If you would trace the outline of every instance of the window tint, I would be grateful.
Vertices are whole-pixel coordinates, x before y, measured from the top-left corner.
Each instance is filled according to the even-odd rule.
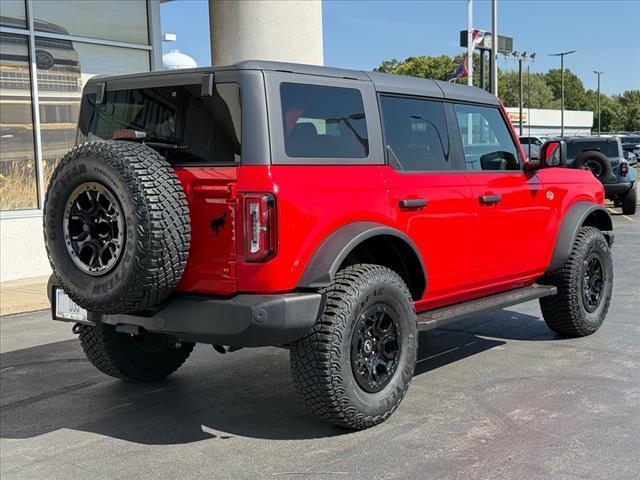
[[[455,105],[456,114],[463,145],[467,170],[519,170],[520,166],[516,147],[503,118],[497,108],[475,106],[469,105]]]
[[[325,158],[367,158],[369,151],[368,138],[363,101],[360,91],[356,89],[303,84],[282,83],[280,87],[285,150],[288,157]]]
[[[104,103],[95,106],[95,95],[89,95],[84,98],[79,122],[80,134],[79,140],[111,139],[122,134],[120,130],[134,130],[145,134],[144,142],[156,149],[172,163],[231,163],[240,161],[241,145],[239,85],[232,83],[216,84],[216,94],[211,97],[200,97],[201,84],[194,85],[111,91],[106,93]]]
[[[618,144],[616,140],[597,140],[593,141],[569,140],[567,143],[567,159],[574,159],[580,154],[585,151],[598,151],[609,157],[615,157],[619,156]]]
[[[444,106],[441,102],[386,96],[381,96],[381,103],[382,113],[386,143],[392,150],[403,170],[448,170],[452,168],[448,156],[449,147]]]
[[[535,144],[535,141],[534,141],[528,137],[521,137],[520,139],[520,143],[523,145],[529,145],[530,143]]]

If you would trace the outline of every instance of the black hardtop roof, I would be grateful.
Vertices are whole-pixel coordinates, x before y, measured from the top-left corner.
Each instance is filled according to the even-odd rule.
[[[194,75],[200,73],[204,74],[219,71],[242,70],[258,70],[349,79],[372,82],[377,92],[394,93],[441,98],[460,101],[494,105],[499,105],[499,100],[493,95],[479,88],[447,82],[406,76],[346,69],[323,66],[271,61],[249,60],[226,66],[148,72],[117,76],[96,76],[89,80],[88,84],[103,82],[108,83],[110,79],[116,80],[144,78],[153,78]]]
[[[565,137],[565,141],[568,143],[580,143],[584,142],[595,143],[599,142],[606,143],[616,143],[620,141],[619,137],[615,136],[577,136],[575,137]]]

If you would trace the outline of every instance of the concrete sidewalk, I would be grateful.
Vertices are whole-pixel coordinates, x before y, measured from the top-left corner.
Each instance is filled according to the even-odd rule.
[[[34,277],[25,279],[15,280],[0,283],[0,316],[18,313],[32,312],[39,310],[48,309],[50,306],[47,296],[46,288],[49,275]]]

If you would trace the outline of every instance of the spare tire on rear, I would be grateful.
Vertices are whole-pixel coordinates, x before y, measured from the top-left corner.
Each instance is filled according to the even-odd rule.
[[[602,153],[598,151],[585,151],[577,155],[573,163],[573,168],[584,168],[590,170],[597,179],[601,182],[607,181],[612,174],[612,168],[610,160]]]
[[[150,308],[159,304],[173,291],[185,269],[190,243],[189,209],[185,193],[171,165],[156,151],[142,144],[123,141],[99,141],[85,143],[74,148],[57,165],[49,184],[44,207],[44,224],[45,242],[51,266],[63,289],[75,302],[89,311],[103,314],[126,313]]]

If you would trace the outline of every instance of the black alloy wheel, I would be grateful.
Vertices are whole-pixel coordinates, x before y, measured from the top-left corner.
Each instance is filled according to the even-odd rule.
[[[597,253],[594,252],[584,261],[582,279],[582,296],[584,308],[590,313],[595,311],[598,307],[602,299],[605,286],[605,281],[603,271],[602,263]]]
[[[351,345],[351,366],[356,381],[361,388],[370,393],[375,393],[383,390],[392,378],[397,366],[397,359],[400,353],[400,347],[398,341],[397,314],[391,307],[382,303],[378,303],[370,306],[360,315],[353,331]]]
[[[67,249],[74,263],[84,272],[90,275],[102,275],[110,271],[117,263],[123,250],[125,238],[125,224],[120,204],[110,190],[99,182],[86,182],[79,185],[71,193],[65,207],[63,232]]]

